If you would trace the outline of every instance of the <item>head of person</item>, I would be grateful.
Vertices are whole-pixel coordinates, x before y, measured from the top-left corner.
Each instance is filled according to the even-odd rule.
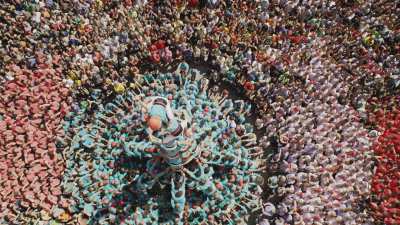
[[[162,121],[160,117],[158,116],[152,116],[148,119],[147,123],[150,129],[154,131],[157,131],[161,129],[162,125]]]

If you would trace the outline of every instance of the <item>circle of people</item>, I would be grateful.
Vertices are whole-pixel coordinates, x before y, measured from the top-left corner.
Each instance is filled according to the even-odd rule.
[[[64,133],[61,123],[75,101],[87,98],[100,88],[100,98],[105,99],[135,87],[146,72],[167,70],[183,60],[195,67],[202,67],[215,83],[228,83],[255,105],[257,117],[255,124],[261,133],[260,144],[267,152],[267,172],[263,198],[263,207],[257,220],[258,224],[372,224],[382,222],[389,225],[400,223],[399,194],[399,140],[398,93],[400,81],[400,17],[400,3],[396,1],[323,1],[271,0],[245,1],[223,0],[178,0],[166,1],[126,0],[122,1],[104,0],[62,1],[44,0],[22,1],[18,0],[0,5],[0,169],[1,202],[0,211],[0,223],[30,218],[72,220],[68,210],[61,213],[50,210],[56,205],[68,207],[69,203],[62,198],[61,181],[66,166],[56,142]]]

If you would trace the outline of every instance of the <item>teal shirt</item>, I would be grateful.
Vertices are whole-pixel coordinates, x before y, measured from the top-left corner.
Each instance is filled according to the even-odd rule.
[[[166,111],[164,107],[160,105],[153,105],[150,109],[150,113],[149,111],[150,116],[156,116],[160,117],[163,122],[167,122],[168,121],[167,116],[167,115]]]

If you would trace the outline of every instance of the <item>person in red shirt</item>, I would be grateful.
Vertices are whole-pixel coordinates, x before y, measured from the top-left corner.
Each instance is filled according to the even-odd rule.
[[[255,86],[252,82],[248,81],[246,83],[245,81],[244,88],[247,90],[252,90],[250,91],[255,90]]]

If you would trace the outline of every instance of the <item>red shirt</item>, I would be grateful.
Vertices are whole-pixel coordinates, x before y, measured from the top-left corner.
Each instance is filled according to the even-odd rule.
[[[249,81],[248,81],[244,84],[244,88],[247,90],[255,90],[255,88],[254,84],[253,84]]]
[[[199,1],[197,0],[189,0],[188,4],[190,5],[188,6],[195,7],[198,5]]]

